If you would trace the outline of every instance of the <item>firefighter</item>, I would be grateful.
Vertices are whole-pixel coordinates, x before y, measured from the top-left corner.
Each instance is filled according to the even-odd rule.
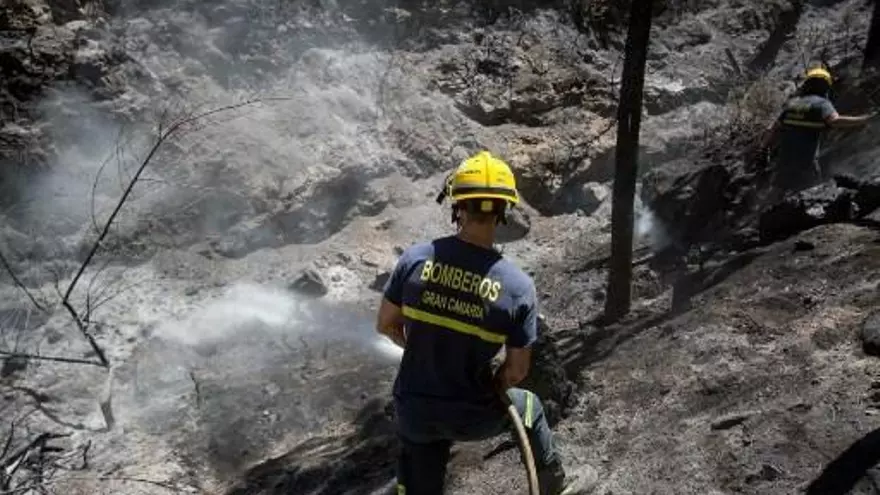
[[[480,441],[500,434],[512,428],[500,395],[505,394],[518,411],[529,434],[538,471],[541,493],[553,495],[583,493],[587,478],[566,476],[539,398],[532,392],[516,387],[529,373],[532,346],[537,338],[537,299],[533,280],[494,248],[497,225],[505,221],[505,213],[520,201],[513,172],[505,162],[484,150],[461,163],[446,181],[438,203],[449,197],[452,203],[452,218],[458,233],[411,246],[402,253],[384,289],[377,319],[377,330],[405,349],[393,389],[401,451],[398,461],[397,488],[399,495],[442,495],[452,441]],[[490,364],[503,347],[505,358],[496,372]]]
[[[782,193],[796,192],[813,186],[822,181],[822,175],[818,160],[821,139],[827,128],[852,128],[864,126],[874,115],[849,116],[839,115],[829,98],[833,82],[831,73],[823,66],[815,66],[806,72],[805,79],[797,95],[786,101],[780,115],[766,131],[760,144],[763,156],[768,156],[771,145],[776,147],[776,164],[774,173],[773,186]]]

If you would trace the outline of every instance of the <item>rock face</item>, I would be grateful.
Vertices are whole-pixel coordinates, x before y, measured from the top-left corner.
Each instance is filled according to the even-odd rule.
[[[777,201],[767,188],[771,171],[745,158],[759,131],[774,115],[806,58],[823,58],[842,76],[836,103],[842,112],[862,112],[871,100],[877,76],[855,75],[853,47],[863,47],[870,7],[860,0],[659,2],[649,57],[640,158],[642,174],[633,288],[637,303],[627,320],[600,326],[607,262],[616,101],[628,2],[551,0],[299,2],[114,0],[110,2],[10,0],[0,8],[0,249],[18,277],[0,273],[0,350],[81,360],[95,358],[58,301],[129,181],[148,158],[147,166],[71,300],[113,362],[113,372],[20,356],[5,357],[0,372],[0,429],[33,405],[18,431],[76,431],[59,442],[68,459],[88,458],[89,470],[72,466],[53,480],[53,488],[74,493],[153,493],[155,487],[121,479],[147,478],[183,490],[219,493],[382,493],[393,486],[394,426],[387,398],[399,349],[374,335],[373,318],[378,294],[403,247],[452,232],[447,210],[432,203],[442,177],[462,159],[485,147],[510,160],[524,197],[498,238],[504,253],[535,275],[543,315],[529,386],[541,396],[568,463],[596,466],[599,493],[792,493],[809,484],[814,493],[830,493],[824,479],[863,481],[827,463],[868,432],[877,407],[874,321],[877,298],[878,159],[877,128],[828,137],[822,166],[834,180]],[[495,439],[456,446],[449,477],[449,493],[518,493],[526,486],[515,450]],[[13,479],[16,490],[39,478],[41,463],[29,463]],[[32,441],[17,434],[9,441],[13,452]],[[836,33],[811,45],[803,41],[816,33]],[[106,480],[110,468],[126,476]]]

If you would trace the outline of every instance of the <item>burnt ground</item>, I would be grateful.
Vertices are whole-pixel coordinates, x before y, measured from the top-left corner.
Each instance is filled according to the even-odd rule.
[[[876,445],[880,363],[862,351],[859,335],[864,320],[880,305],[880,230],[843,223],[817,227],[757,251],[726,276],[716,276],[724,267],[706,267],[703,277],[715,277],[713,286],[691,297],[688,310],[670,310],[668,294],[640,306],[625,322],[600,328],[588,324],[552,333],[564,365],[577,387],[578,399],[555,429],[570,460],[596,466],[601,479],[597,493],[798,493],[825,494],[876,493],[869,469],[880,461],[880,449]],[[395,446],[388,402],[378,399],[363,409],[351,432],[311,439],[251,470],[234,494],[329,493],[377,493],[392,480]],[[458,460],[451,463],[451,493],[510,493],[523,489],[515,453],[500,440],[458,447]],[[589,276],[569,277],[566,287],[573,292],[590,287]],[[482,460],[494,447],[508,448],[501,456]],[[592,309],[586,297],[580,308],[588,316]],[[569,313],[580,309],[569,302]]]
[[[690,309],[677,315],[661,302],[647,305],[633,316],[635,321],[601,329],[585,326],[562,346],[571,348],[568,364],[579,371],[577,377],[592,398],[562,429],[592,447],[591,458],[601,466],[603,485],[617,493],[795,493],[818,478],[823,468],[855,442],[876,428],[873,392],[880,365],[862,352],[858,336],[862,323],[880,301],[876,271],[880,258],[880,232],[866,227],[840,224],[818,227],[767,248],[741,268],[690,300]],[[810,493],[850,493],[840,488],[822,488]]]

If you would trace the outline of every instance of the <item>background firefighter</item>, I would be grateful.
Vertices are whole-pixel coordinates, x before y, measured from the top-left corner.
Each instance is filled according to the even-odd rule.
[[[377,330],[405,348],[394,386],[394,398],[402,447],[398,465],[398,495],[441,495],[452,442],[484,440],[510,430],[500,393],[506,394],[517,409],[529,433],[536,462],[542,494],[582,493],[584,478],[566,476],[539,398],[532,392],[515,387],[529,372],[532,345],[537,339],[537,305],[534,281],[494,248],[496,226],[504,221],[506,210],[520,201],[512,171],[506,163],[484,151],[463,162],[448,178],[438,203],[448,196],[452,202],[452,219],[458,228],[458,234],[411,246],[402,254],[384,290],[377,321]],[[505,360],[494,374],[490,363],[503,346],[505,350]]]
[[[762,156],[766,158],[770,153],[771,146],[776,145],[775,165],[772,180],[774,188],[780,193],[796,192],[814,186],[823,180],[823,174],[818,161],[821,140],[825,130],[829,128],[850,128],[862,126],[875,115],[849,116],[839,115],[829,98],[833,82],[831,73],[823,66],[816,66],[806,72],[805,79],[797,95],[786,101],[779,116],[767,130],[762,139],[760,146]]]

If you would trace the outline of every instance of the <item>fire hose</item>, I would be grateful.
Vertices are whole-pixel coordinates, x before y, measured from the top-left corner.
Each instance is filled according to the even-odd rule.
[[[502,402],[506,407],[507,413],[513,425],[516,432],[517,441],[526,471],[529,490],[529,495],[540,495],[537,473],[534,457],[529,438],[521,417],[515,406],[505,392],[501,392],[499,396]],[[405,346],[397,344],[401,347]]]
[[[531,447],[530,442],[521,417],[515,406],[510,401],[507,395],[502,392],[501,397],[507,408],[507,412],[514,426],[522,459],[525,465],[528,481],[530,495],[539,495],[539,488],[537,474],[534,457]]]

